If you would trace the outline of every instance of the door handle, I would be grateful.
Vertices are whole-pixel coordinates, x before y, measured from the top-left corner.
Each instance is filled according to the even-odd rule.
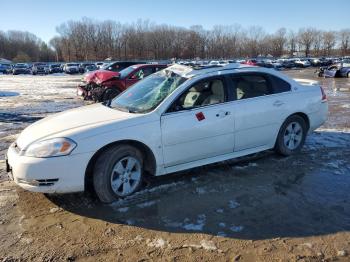
[[[278,107],[283,105],[285,103],[282,101],[278,100],[274,102],[273,105],[274,106]]]
[[[227,112],[220,112],[216,114],[216,117],[221,117],[219,116],[224,117],[229,115],[232,113],[229,111],[225,111]]]

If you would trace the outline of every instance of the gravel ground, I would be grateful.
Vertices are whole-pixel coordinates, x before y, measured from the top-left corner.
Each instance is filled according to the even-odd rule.
[[[329,98],[330,114],[327,122],[307,138],[306,144],[301,153],[295,156],[285,158],[268,151],[235,160],[223,162],[150,180],[144,190],[131,197],[108,205],[101,205],[93,196],[85,194],[46,195],[24,191],[8,180],[5,172],[4,157],[7,148],[21,130],[36,120],[54,112],[83,105],[83,101],[77,98],[74,89],[81,77],[60,75],[50,76],[0,76],[0,261],[110,261],[325,261],[349,261],[350,239],[350,79],[314,79],[313,69],[288,71],[284,72],[293,77],[321,80]]]

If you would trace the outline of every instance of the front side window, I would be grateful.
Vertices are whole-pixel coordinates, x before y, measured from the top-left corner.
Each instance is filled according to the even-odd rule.
[[[167,97],[176,89],[183,83],[187,80],[187,79],[169,70],[165,69],[154,74],[140,81],[133,85],[119,96],[112,100],[109,106],[116,109],[133,113],[145,113],[149,112],[153,110]]]
[[[171,112],[178,111],[195,108],[203,106],[216,104],[226,102],[226,95],[224,83],[221,79],[214,79],[212,80],[203,81],[195,84],[183,93],[171,107],[169,111]]]

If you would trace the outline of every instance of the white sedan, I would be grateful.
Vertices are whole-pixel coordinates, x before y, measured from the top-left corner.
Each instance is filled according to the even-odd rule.
[[[315,82],[308,80],[294,80],[274,70],[236,64],[230,64],[223,67],[196,69],[180,65],[171,66],[148,77],[129,88],[113,100],[106,103],[90,105],[56,114],[39,121],[25,129],[7,151],[7,168],[15,182],[25,189],[38,192],[51,193],[62,193],[83,191],[91,184],[102,202],[109,202],[132,194],[140,188],[143,178],[148,175],[157,176],[242,156],[273,148],[282,155],[291,155],[301,150],[307,134],[326,122],[328,109],[327,98],[322,88]]]

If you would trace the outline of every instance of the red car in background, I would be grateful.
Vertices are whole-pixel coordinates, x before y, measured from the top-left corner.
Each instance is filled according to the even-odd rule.
[[[101,102],[106,101],[112,99],[129,87],[135,83],[151,74],[152,74],[167,67],[167,65],[157,64],[137,64],[128,67],[124,69],[119,72],[108,71],[104,70],[99,70],[95,71],[91,74],[86,75],[84,79],[84,84],[78,86],[78,95],[82,95],[85,100],[93,100],[96,102]]]
[[[242,64],[250,65],[253,66],[257,66],[257,62],[258,64],[257,60],[253,59],[249,60],[247,60],[241,63]]]

